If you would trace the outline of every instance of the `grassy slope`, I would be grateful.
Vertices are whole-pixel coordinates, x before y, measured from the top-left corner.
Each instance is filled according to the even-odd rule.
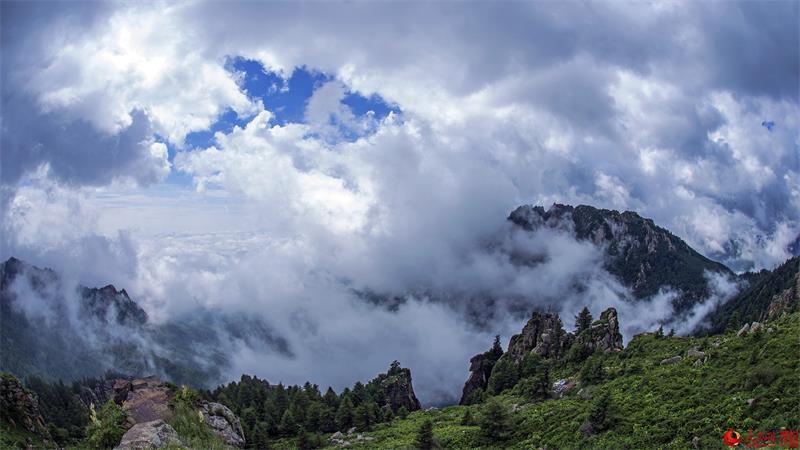
[[[793,313],[768,324],[775,332],[737,338],[733,333],[705,338],[638,336],[621,352],[607,356],[603,361],[608,377],[605,381],[589,388],[594,395],[606,391],[610,393],[613,424],[610,430],[586,439],[578,429],[586,417],[591,402],[577,396],[578,386],[561,399],[529,404],[520,398],[505,394],[499,397],[509,408],[516,403],[522,408],[512,415],[511,434],[504,443],[487,443],[482,441],[479,427],[459,425],[467,407],[455,406],[432,412],[418,411],[365,434],[377,438],[372,443],[354,445],[355,448],[410,448],[421,422],[428,417],[433,419],[436,440],[441,448],[612,448],[617,449],[662,448],[691,449],[693,436],[700,437],[700,449],[726,448],[720,437],[730,426],[746,435],[748,427],[758,431],[774,431],[800,428],[800,313]],[[696,346],[707,353],[709,361],[701,367],[693,367],[694,360],[686,357],[687,350]],[[676,355],[684,356],[683,362],[661,367],[660,360]],[[553,378],[575,375],[575,368],[560,368]],[[273,448],[293,448],[291,439],[273,443]],[[481,405],[471,406],[474,418],[479,416]],[[757,400],[752,408],[747,403],[749,397]]]

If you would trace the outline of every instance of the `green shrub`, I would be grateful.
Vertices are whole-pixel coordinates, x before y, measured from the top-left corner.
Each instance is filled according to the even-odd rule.
[[[595,384],[603,380],[606,375],[603,366],[603,359],[598,355],[587,360],[582,367],[579,376],[580,380],[584,383],[589,384]]]
[[[87,443],[93,448],[112,448],[118,445],[125,431],[123,425],[126,419],[126,413],[112,400],[108,400],[101,408],[99,412],[95,410],[94,404],[90,404],[90,422],[86,429]]]
[[[194,395],[185,391],[181,396],[177,395],[173,399],[174,415],[169,421],[169,423],[183,440],[189,448],[201,448],[209,450],[223,450],[228,448],[222,440],[215,434],[210,429],[204,422],[204,417],[202,412],[194,406]],[[186,388],[187,391],[191,391],[191,389]]]
[[[760,364],[753,369],[748,379],[748,389],[753,389],[759,386],[770,386],[781,374],[780,370],[771,364],[765,363],[767,364]]]

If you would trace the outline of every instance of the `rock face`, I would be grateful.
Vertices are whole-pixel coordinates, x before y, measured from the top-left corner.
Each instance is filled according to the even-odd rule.
[[[202,402],[200,410],[203,414],[203,422],[228,445],[236,447],[243,447],[245,443],[244,433],[238,417],[228,408],[222,404],[211,402]]]
[[[395,411],[401,407],[405,407],[409,411],[415,411],[421,409],[420,403],[416,397],[413,389],[410,369],[397,367],[393,365],[387,373],[385,378],[381,380],[380,384],[386,404],[388,404]]]
[[[462,395],[459,404],[463,405],[468,404],[473,393],[477,391],[484,391],[488,385],[488,381],[494,366],[499,359],[503,355],[503,351],[499,343],[499,335],[492,348],[486,352],[473,356],[470,361],[470,375],[462,390]]]
[[[9,424],[13,427],[20,427],[49,441],[51,438],[39,410],[38,400],[36,395],[24,387],[17,378],[10,374],[2,373],[0,376],[0,418]]]
[[[164,448],[170,444],[184,445],[177,433],[173,428],[162,420],[155,420],[136,424],[124,434],[120,443],[114,450],[152,450]]]
[[[534,312],[520,334],[512,336],[508,348],[507,354],[511,356],[516,362],[520,362],[527,353],[533,352],[544,358],[558,357],[565,353],[570,339],[566,337],[561,321],[557,314]]]
[[[609,308],[602,312],[600,318],[592,323],[589,329],[584,331],[577,337],[577,341],[583,344],[593,350],[600,350],[604,352],[617,351],[623,349],[623,338],[619,330],[619,324],[617,311],[613,308]]]
[[[162,420],[168,420],[174,416],[169,404],[174,394],[170,388],[155,377],[130,380],[114,380],[115,399],[121,398],[121,393],[126,392],[125,399],[122,403],[122,408],[128,415],[128,420],[132,424]]]

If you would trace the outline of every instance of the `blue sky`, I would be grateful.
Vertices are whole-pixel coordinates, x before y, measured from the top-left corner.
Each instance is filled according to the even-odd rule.
[[[308,102],[315,90],[324,84],[335,80],[334,76],[305,66],[297,67],[286,78],[279,72],[266,70],[260,62],[238,57],[229,59],[226,69],[239,75],[242,88],[250,99],[262,101],[265,108],[274,114],[271,124],[283,126],[289,123],[305,123],[305,110]],[[218,132],[230,133],[235,126],[243,127],[251,120],[253,116],[240,116],[232,109],[227,109],[208,130],[189,133],[184,143],[187,150],[214,146],[214,134]],[[341,101],[352,111],[356,118],[361,118],[371,112],[376,120],[381,120],[391,112],[400,113],[399,107],[389,104],[376,94],[367,97],[355,91],[348,91]],[[192,177],[179,171],[172,171],[166,180],[167,183],[188,186],[192,184]],[[341,127],[341,137],[346,140],[354,140],[361,136]],[[174,144],[158,139],[167,145],[169,152],[169,159],[173,159],[178,150]]]
[[[242,74],[242,86],[250,99],[262,101],[266,109],[274,114],[273,124],[282,126],[288,123],[305,123],[304,115],[306,106],[314,91],[325,83],[335,80],[332,75],[303,66],[295,68],[285,80],[280,73],[266,70],[260,62],[241,58],[235,58],[228,62],[227,70]],[[347,92],[341,102],[349,107],[356,117],[362,117],[372,110],[377,120],[383,119],[391,112],[399,113],[399,107],[387,104],[378,94],[366,97],[357,92]],[[228,110],[206,131],[190,133],[186,138],[185,144],[190,148],[197,147],[203,148],[213,145],[213,134],[219,131],[229,133],[235,125],[242,127],[253,117],[240,117],[232,110]]]

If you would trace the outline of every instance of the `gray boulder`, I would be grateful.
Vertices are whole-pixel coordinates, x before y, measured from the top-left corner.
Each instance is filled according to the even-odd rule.
[[[740,337],[746,335],[750,328],[750,325],[748,324],[744,324],[741,329],[737,332],[737,336],[739,336]]]
[[[114,450],[151,450],[164,448],[170,444],[185,445],[181,440],[176,432],[171,426],[160,419],[152,421],[137,423],[124,434],[120,443]]]
[[[244,447],[245,443],[244,433],[238,418],[231,410],[222,404],[211,402],[204,402],[200,408],[203,415],[203,420],[206,425],[228,445],[236,447]]]
[[[701,358],[705,356],[705,353],[696,349],[697,348],[692,348],[687,351],[687,357],[694,358]]]
[[[680,356],[676,356],[668,358],[667,358],[661,361],[660,364],[663,365],[670,365],[679,363],[682,359],[682,357]]]
[[[748,333],[750,334],[754,334],[758,332],[762,329],[762,324],[758,322],[753,322],[750,326],[750,328]]]

